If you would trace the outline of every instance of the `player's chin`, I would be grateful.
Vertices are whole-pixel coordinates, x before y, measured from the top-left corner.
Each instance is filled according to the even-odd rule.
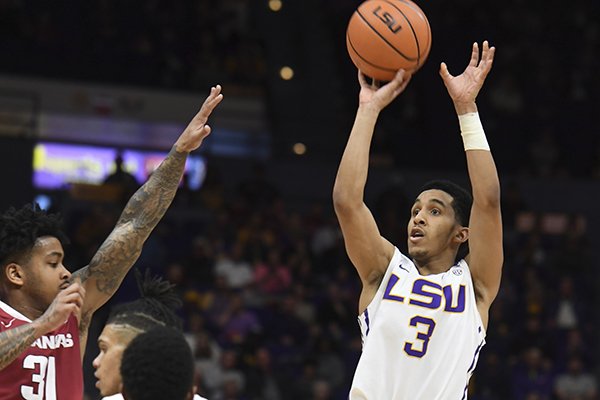
[[[408,249],[408,253],[411,258],[416,259],[420,259],[426,256],[427,252],[424,248],[415,245],[411,245],[409,242]]]
[[[103,385],[101,380],[97,380],[95,384],[95,386],[98,390],[100,393],[102,397],[106,397],[116,393],[109,393],[110,391]]]

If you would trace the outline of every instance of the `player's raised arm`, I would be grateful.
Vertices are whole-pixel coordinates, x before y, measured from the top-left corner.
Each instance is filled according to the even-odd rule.
[[[401,69],[392,81],[379,88],[367,83],[364,75],[359,72],[360,92],[358,109],[353,127],[340,163],[333,190],[333,199],[335,211],[342,230],[348,255],[357,270],[364,285],[374,282],[383,274],[393,254],[394,246],[381,236],[375,221],[370,211],[364,203],[364,191],[368,172],[370,147],[375,125],[380,111],[384,108],[404,90],[410,80],[410,75]]]
[[[489,46],[488,42],[484,40],[481,52],[477,43],[473,44],[471,58],[469,64],[463,73],[455,77],[449,73],[446,64],[441,63],[440,74],[454,104],[459,120],[467,159],[468,171],[473,193],[473,202],[469,224],[469,253],[467,259],[474,281],[479,310],[487,326],[487,312],[499,289],[503,259],[502,228],[500,204],[500,187],[496,167],[480,121],[475,100],[492,66],[495,48]]]
[[[210,134],[211,129],[206,123],[212,111],[222,101],[221,86],[212,87],[210,93],[199,111],[175,143],[168,155],[143,186],[131,197],[113,230],[93,257],[89,265],[72,275],[79,276],[86,290],[86,295],[82,310],[81,335],[85,336],[90,315],[108,300],[115,292],[131,267],[140,255],[143,244],[165,213],[173,199],[183,173],[188,154],[200,146],[204,138]]]

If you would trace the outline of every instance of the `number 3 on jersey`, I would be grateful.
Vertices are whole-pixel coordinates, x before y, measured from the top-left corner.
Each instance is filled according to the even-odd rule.
[[[416,339],[422,341],[419,343],[409,342],[405,342],[404,349],[405,353],[411,356],[420,358],[424,356],[427,350],[428,344],[435,327],[435,323],[432,319],[420,316],[414,316],[410,321],[410,326],[413,326],[417,328],[417,334]],[[423,324],[426,330],[423,332],[421,331]]]
[[[23,369],[39,370],[39,373],[32,373],[32,380],[33,386],[21,385],[21,395],[24,400],[56,400],[56,384],[55,361],[55,357],[51,356],[28,355],[23,362]]]

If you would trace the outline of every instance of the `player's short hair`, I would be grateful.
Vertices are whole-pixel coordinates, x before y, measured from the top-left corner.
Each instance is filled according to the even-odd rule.
[[[20,209],[10,208],[0,215],[0,262],[2,267],[11,262],[23,262],[29,259],[32,250],[38,238],[45,236],[51,236],[57,238],[63,246],[69,243],[68,239],[63,230],[62,220],[59,214],[48,213],[40,208],[36,202],[32,204],[27,204]]]
[[[452,206],[455,213],[456,219],[459,224],[465,227],[468,227],[470,214],[473,200],[471,194],[459,185],[447,180],[434,180],[428,182],[420,189],[419,193],[429,190],[435,189],[443,191],[449,194],[453,199]]]
[[[471,209],[473,200],[471,194],[466,190],[460,186],[448,180],[434,180],[428,182],[421,188],[419,194],[427,190],[437,189],[445,192],[452,196],[453,200],[451,205],[455,213],[455,219],[462,227],[468,227]],[[458,250],[455,261],[457,261],[464,258],[469,252],[468,241],[461,244]]]
[[[193,388],[194,363],[191,350],[182,333],[172,328],[166,327],[156,327],[135,337],[124,351],[120,368],[123,385],[123,391],[130,400],[185,400]]]
[[[182,331],[182,320],[174,311],[182,305],[181,299],[173,289],[174,285],[158,276],[152,276],[150,270],[146,270],[144,278],[137,268],[134,273],[141,296],[139,299],[129,302],[120,304],[113,307],[108,317],[107,324],[117,324],[128,325],[140,331],[147,331],[155,327],[162,326],[169,326]]]

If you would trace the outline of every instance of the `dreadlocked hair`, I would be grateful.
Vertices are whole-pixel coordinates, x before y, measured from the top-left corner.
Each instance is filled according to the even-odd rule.
[[[69,243],[68,239],[63,230],[62,220],[59,214],[51,214],[41,209],[37,203],[28,204],[17,210],[13,206],[0,215],[0,262],[4,265],[8,262],[16,261],[16,259],[23,257],[28,257],[35,244],[37,239],[44,236],[51,236],[57,238],[63,246]]]
[[[182,320],[175,314],[175,310],[181,306],[182,302],[174,290],[175,285],[157,276],[151,276],[150,271],[146,270],[144,278],[137,268],[135,274],[137,285],[142,298],[136,300],[118,305],[113,308],[108,318],[107,324],[122,324],[131,326],[141,331],[147,331],[152,328],[159,326],[168,326],[182,331]]]

